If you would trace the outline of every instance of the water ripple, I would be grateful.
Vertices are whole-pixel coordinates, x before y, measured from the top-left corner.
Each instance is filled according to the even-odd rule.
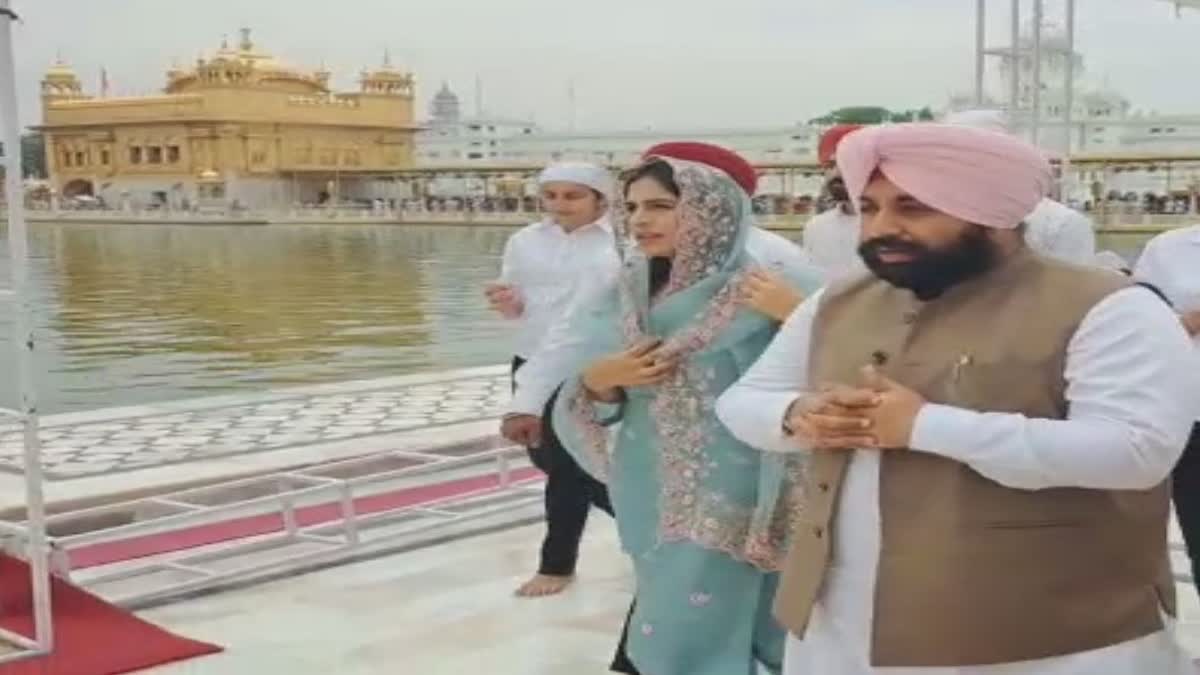
[[[500,253],[510,229],[367,226],[192,227],[163,225],[103,226],[34,224],[32,228],[32,277],[39,351],[36,360],[42,411],[56,412],[327,381],[395,375],[424,370],[492,364],[505,360],[509,351],[505,326],[485,309],[479,288],[498,274]],[[0,362],[11,373],[10,313],[0,309],[0,335],[5,341]],[[5,378],[0,403],[9,405],[13,399],[12,378]],[[7,275],[7,254],[4,250],[0,271]]]

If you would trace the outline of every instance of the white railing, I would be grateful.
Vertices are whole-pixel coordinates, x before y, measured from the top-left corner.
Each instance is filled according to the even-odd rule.
[[[529,211],[435,210],[413,209],[375,209],[355,207],[331,207],[310,206],[273,209],[206,210],[190,211],[163,209],[34,209],[29,212],[31,218],[38,221],[105,223],[188,224],[334,224],[338,223],[440,225],[521,226],[537,220],[542,215]],[[1168,214],[1148,213],[1134,207],[1114,207],[1105,212],[1093,211],[1086,213],[1096,222],[1099,231],[1129,229],[1163,230],[1200,223],[1200,214]],[[797,230],[801,228],[813,214],[760,214],[757,218],[760,225],[768,229]]]
[[[299,469],[221,483],[92,508],[56,514],[47,521],[50,530],[82,530],[54,538],[55,571],[123,606],[138,607],[215,588],[337,563],[363,555],[381,552],[466,523],[502,517],[508,520],[541,506],[540,474],[515,479],[513,469],[526,467],[525,450],[490,439],[456,446],[393,451]],[[263,516],[278,516],[283,527],[271,533],[251,535],[197,548],[71,571],[70,555],[94,547]],[[362,513],[355,507],[361,500],[409,489],[451,484],[455,480],[495,478],[490,485],[441,498]],[[336,510],[336,517],[307,526],[301,522],[301,510],[314,507]],[[89,523],[111,522],[115,519],[132,522],[89,530]],[[163,580],[165,571],[184,578]]]

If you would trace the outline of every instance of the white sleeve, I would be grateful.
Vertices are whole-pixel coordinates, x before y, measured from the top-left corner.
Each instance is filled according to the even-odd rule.
[[[1096,237],[1092,221],[1084,214],[1072,211],[1068,220],[1065,224],[1057,242],[1058,254],[1061,259],[1080,265],[1090,266],[1094,265],[1096,250]]]
[[[507,284],[519,286],[520,271],[522,267],[519,258],[519,243],[523,232],[519,230],[508,237],[505,243],[501,263],[500,282]]]
[[[801,245],[810,255],[813,255],[813,249],[816,243],[814,233],[814,229],[813,225],[817,220],[819,216],[815,215],[808,219],[802,230]]]
[[[1151,284],[1162,290],[1165,283],[1164,272],[1160,260],[1162,247],[1160,238],[1155,238],[1146,244],[1134,267],[1133,276],[1139,281]],[[1172,297],[1172,302],[1176,301]]]
[[[823,291],[817,291],[801,304],[783,325],[768,348],[740,379],[719,398],[716,408],[718,418],[734,436],[751,446],[774,452],[794,452],[802,449],[783,432],[783,423],[788,407],[807,389],[809,350],[812,329]]]
[[[795,257],[795,252],[798,248],[793,242],[780,235],[754,226],[749,230],[745,246],[747,253],[758,263],[768,268],[777,268],[785,266]]]
[[[799,284],[803,287],[798,289],[807,293],[821,285],[825,277],[824,270],[815,263],[811,256],[794,241],[778,234],[757,228],[750,230],[746,245],[747,253],[757,262],[773,272],[782,274],[790,283]]]
[[[551,324],[536,350],[515,375],[516,389],[509,407],[509,414],[524,414],[541,416],[545,405],[558,387],[568,378],[576,374],[586,365],[584,361],[588,355],[589,336],[585,334],[586,319],[592,308],[605,301],[604,294],[611,292],[611,286],[597,283],[589,283],[579,280],[578,291],[565,312]]]
[[[1119,291],[1101,302],[1088,313],[1068,345],[1065,374],[1069,412],[1066,420],[1036,419],[1017,414],[979,412],[941,405],[926,405],[917,416],[910,445],[916,450],[937,454],[965,463],[989,479],[1011,488],[1033,490],[1055,487],[1075,487],[1097,489],[1149,489],[1164,480],[1180,457],[1195,419],[1196,400],[1200,395],[1200,363],[1177,319],[1164,302],[1142,287]]]

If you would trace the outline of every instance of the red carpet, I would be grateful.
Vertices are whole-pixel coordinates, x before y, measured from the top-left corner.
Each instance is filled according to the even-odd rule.
[[[71,569],[83,569],[118,562],[283,531],[282,517],[277,513],[246,517],[88,546],[69,551]],[[355,512],[361,515],[437,502],[451,497],[500,487],[499,478],[494,473],[482,476],[455,480],[405,489],[354,500]],[[324,504],[297,509],[297,522],[304,527],[341,521],[340,505],[336,502]],[[518,482],[533,480],[542,475],[537,469],[525,468],[511,472],[511,480]]]
[[[80,589],[55,578],[52,587],[55,646],[54,653],[47,657],[0,666],[0,675],[114,675],[222,651],[220,647],[179,637],[146,622]],[[30,636],[34,633],[28,567],[24,562],[0,554],[0,625],[9,630]]]
[[[0,666],[0,675],[115,675],[222,651],[220,647],[176,636],[55,577],[53,581],[53,606],[56,649],[50,657]],[[241,518],[81,548],[70,552],[73,570],[282,531],[284,526],[278,513]],[[500,487],[497,475],[487,475],[416,487],[354,500],[356,513],[364,515],[392,509],[429,504],[456,496]],[[33,626],[28,567],[24,562],[0,554],[0,626],[25,635],[33,635]],[[339,521],[342,513],[336,502],[297,509],[297,523],[308,526]],[[516,482],[536,480],[542,474],[533,468],[512,471],[511,479]]]

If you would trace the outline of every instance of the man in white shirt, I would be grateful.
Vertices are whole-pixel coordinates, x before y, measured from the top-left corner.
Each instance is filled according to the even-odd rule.
[[[838,125],[826,131],[819,140],[818,159],[827,172],[825,191],[833,203],[831,207],[816,215],[807,222],[803,231],[803,248],[821,269],[827,279],[834,280],[866,271],[857,253],[860,230],[859,216],[850,204],[843,181],[834,164],[834,157],[838,144],[848,135],[860,129],[861,125]]]
[[[1134,275],[1139,281],[1151,284],[1163,292],[1178,313],[1181,322],[1191,337],[1196,350],[1200,354],[1200,225],[1170,231],[1159,235],[1147,244],[1136,265]],[[1200,422],[1197,422],[1181,459],[1172,473],[1173,490],[1172,494],[1178,519],[1190,558],[1194,583],[1200,582]],[[1196,401],[1197,419],[1200,420],[1200,401]]]
[[[809,452],[806,522],[797,529],[775,606],[789,633],[786,675],[1141,675],[1181,675],[1195,671],[1170,634],[1175,591],[1167,555],[1168,475],[1187,439],[1200,390],[1197,360],[1174,314],[1159,298],[1118,275],[1029,254],[1019,225],[1053,181],[1050,167],[1034,148],[1017,139],[958,126],[923,124],[882,127],[857,133],[843,143],[837,160],[863,215],[863,257],[872,275],[830,287],[808,299],[787,322],[765,355],[718,402],[717,415],[737,437],[768,452]]]
[[[580,162],[568,162],[549,165],[540,175],[538,181],[545,218],[513,234],[506,243],[500,281],[487,287],[486,294],[493,309],[518,324],[512,369],[516,393],[522,393],[516,373],[539,349],[549,327],[568,309],[581,279],[606,272],[617,263],[612,230],[605,217],[612,176],[602,167]],[[559,593],[573,580],[581,536],[592,504],[611,514],[612,508],[605,487],[580,468],[536,415],[505,419],[504,436],[529,447],[532,462],[547,474],[545,497],[547,529],[537,573],[516,591],[521,597],[539,597]]]
[[[1079,265],[1093,265],[1096,261],[1096,240],[1094,224],[1088,216],[1052,199],[1043,198],[1034,210],[1024,218],[1027,244],[1035,251],[1043,255]],[[969,110],[950,114],[945,117],[945,123],[967,126],[1008,134],[1010,129],[1008,117],[1002,110]]]

